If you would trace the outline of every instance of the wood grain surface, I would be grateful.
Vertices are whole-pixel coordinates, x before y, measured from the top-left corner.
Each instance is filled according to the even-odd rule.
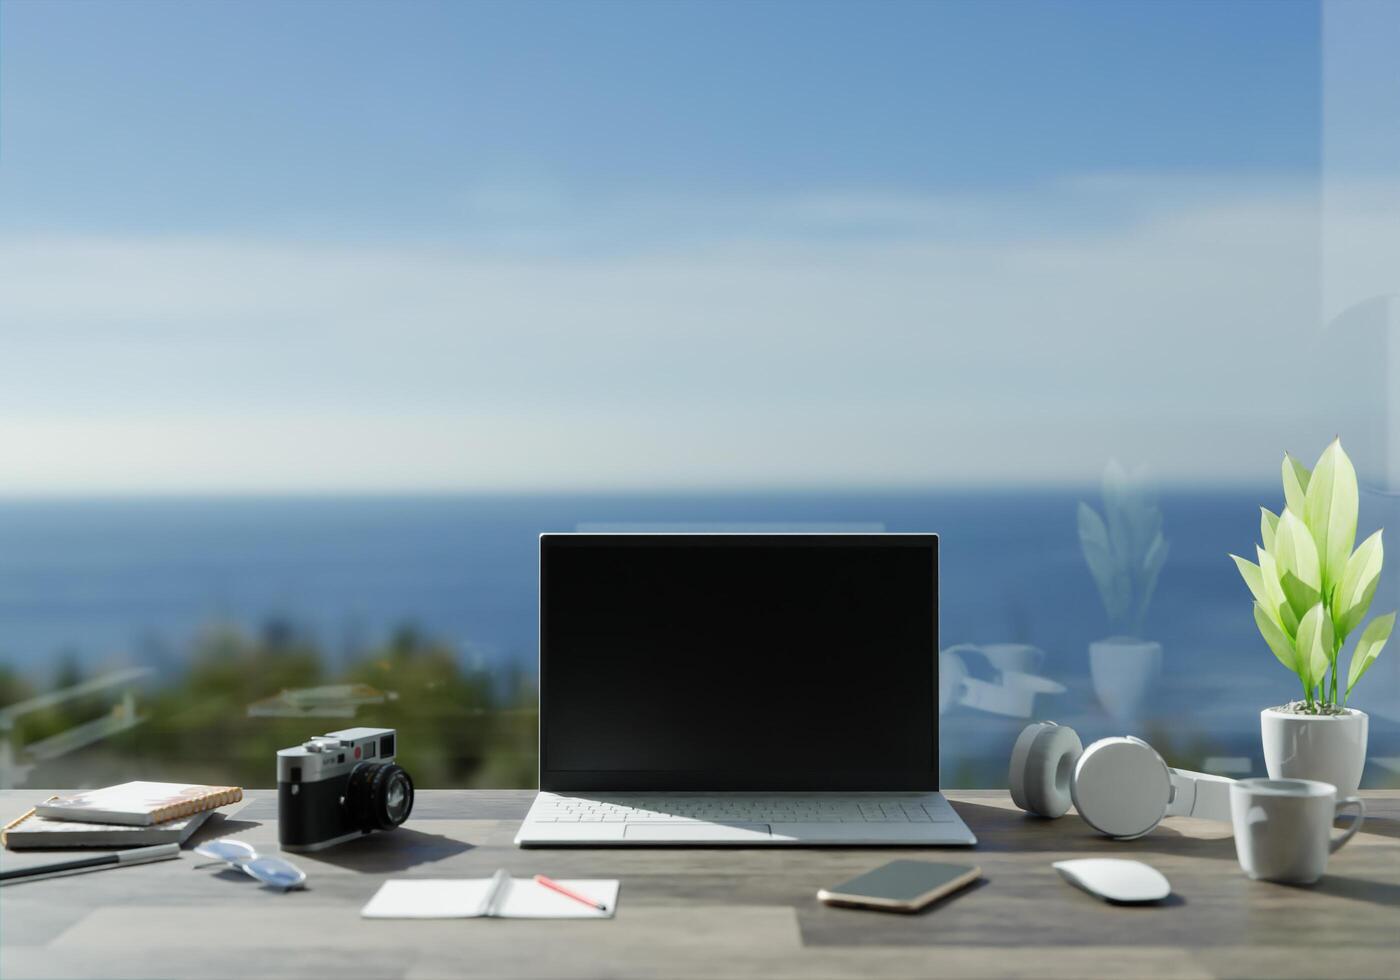
[[[1327,878],[1310,889],[1249,881],[1239,870],[1227,826],[1174,817],[1137,842],[1107,841],[1073,816],[1051,822],[1023,816],[998,790],[947,793],[982,843],[975,849],[842,848],[518,850],[511,839],[534,794],[527,791],[422,791],[409,824],[317,855],[291,855],[309,874],[309,889],[281,895],[187,852],[180,860],[0,887],[0,977],[300,977],[1094,977],[1400,977],[1400,791],[1365,792],[1369,818],[1361,833],[1332,858]],[[369,921],[358,918],[360,906],[389,877],[484,877],[499,867],[519,876],[616,877],[622,882],[616,919],[595,921],[459,920]],[[986,881],[911,916],[824,907],[814,893],[897,856],[979,864]],[[1132,856],[1158,867],[1174,886],[1171,901],[1156,907],[1112,907],[1065,885],[1049,865],[1074,856]],[[275,792],[250,790],[251,803],[195,837],[234,836],[276,854]],[[49,794],[41,790],[0,791],[0,815],[15,815]]]

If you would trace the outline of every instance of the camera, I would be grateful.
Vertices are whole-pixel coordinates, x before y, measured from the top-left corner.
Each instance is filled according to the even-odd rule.
[[[379,830],[392,830],[409,818],[414,800],[414,785],[407,771],[395,763],[396,731],[392,729],[361,727],[316,736],[297,746],[277,751],[279,843],[284,851],[316,851]]]

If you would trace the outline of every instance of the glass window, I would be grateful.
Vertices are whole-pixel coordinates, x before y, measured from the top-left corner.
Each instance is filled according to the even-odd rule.
[[[1213,3],[311,3],[130,3],[3,5],[0,24],[0,786],[88,786],[146,777],[270,786],[276,749],[350,725],[390,726],[419,786],[530,786],[536,777],[537,534],[595,527],[843,527],[942,534],[941,772],[944,786],[1004,786],[1010,742],[1029,719],[1072,722],[1086,739],[1123,732],[1146,736],[1173,764],[1233,775],[1262,772],[1258,712],[1300,693],[1261,637],[1231,553],[1253,557],[1262,507],[1281,510],[1283,452],[1309,463],[1339,434],[1360,472],[1360,534],[1400,523],[1400,302],[1397,297],[1397,167],[1391,70],[1400,21],[1385,5]],[[1388,650],[1352,698],[1373,715],[1367,786],[1400,785],[1400,651]],[[1400,606],[1400,573],[1384,574],[1373,610]]]

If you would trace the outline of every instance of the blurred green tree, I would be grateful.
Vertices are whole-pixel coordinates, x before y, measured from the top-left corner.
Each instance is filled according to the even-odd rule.
[[[498,676],[462,668],[462,652],[408,624],[397,629],[386,643],[360,652],[343,670],[332,673],[315,638],[285,617],[273,617],[254,634],[228,624],[210,624],[192,642],[186,668],[144,694],[137,708],[144,721],[134,728],[43,766],[33,777],[57,786],[146,778],[236,784],[247,787],[272,787],[276,780],[275,751],[328,731],[357,726],[393,727],[399,730],[399,759],[420,787],[531,786],[536,778],[536,701],[533,686],[515,671]],[[382,704],[343,705],[340,713],[299,715],[295,693],[337,684],[365,684],[386,696]],[[94,707],[70,702],[45,711],[24,732],[25,740],[64,730],[110,708],[110,701]],[[248,710],[286,693],[289,717]],[[82,676],[76,661],[59,666],[67,680]],[[15,693],[27,690],[17,676],[7,682]]]

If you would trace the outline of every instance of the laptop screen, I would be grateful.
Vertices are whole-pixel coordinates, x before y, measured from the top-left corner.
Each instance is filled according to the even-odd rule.
[[[873,534],[549,534],[541,536],[540,716],[541,788],[549,790],[732,790],[937,790],[937,536]]]

